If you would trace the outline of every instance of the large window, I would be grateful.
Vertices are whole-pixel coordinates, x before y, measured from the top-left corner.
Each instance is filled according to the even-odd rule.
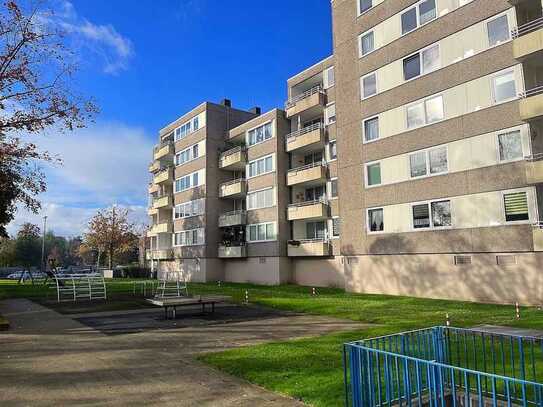
[[[373,0],[358,0],[359,12],[360,15],[373,7]]]
[[[420,26],[425,24],[435,19],[437,15],[436,10],[436,5],[435,0],[423,0],[411,8],[402,13],[401,16],[402,34],[406,34],[414,30]]]
[[[185,138],[185,137],[194,132],[200,128],[199,117],[197,116],[192,119],[175,129],[175,141]]]
[[[325,189],[323,185],[317,185],[319,186],[310,187],[306,188],[304,192],[304,199],[306,202],[319,201],[323,200],[325,197]]]
[[[197,200],[189,201],[175,206],[174,218],[177,219],[185,218],[202,215],[205,213],[205,199],[199,199]]]
[[[507,15],[502,15],[490,21],[487,24],[488,39],[490,47],[498,45],[509,40],[510,38],[510,32]]]
[[[248,134],[248,145],[251,146],[260,143],[269,139],[273,137],[273,132],[272,123],[270,122],[249,131]]]
[[[332,237],[335,238],[339,238],[340,236],[340,228],[341,224],[340,219],[338,216],[332,218]]]
[[[330,67],[330,68],[325,69],[323,75],[323,84],[325,89],[327,89],[334,86],[335,84],[335,74],[334,67]]]
[[[249,178],[265,174],[274,171],[274,163],[273,154],[268,156],[264,157],[251,161],[247,164],[248,169],[247,173]]]
[[[380,163],[376,163],[368,165],[367,166],[366,168],[367,172],[367,185],[370,186],[380,185],[381,183],[381,168]]]
[[[247,193],[247,209],[251,210],[270,207],[274,206],[274,191],[273,187],[268,189]]]
[[[176,154],[175,158],[175,162],[176,166],[178,166],[190,161],[191,161],[199,157],[199,146],[200,145],[196,144]]]
[[[407,114],[407,128],[410,129],[443,120],[444,116],[443,98],[441,95],[432,97],[408,106],[406,110]]]
[[[379,137],[379,117],[376,117],[365,120],[363,124],[364,137],[364,141],[367,142],[377,140]]]
[[[335,103],[332,103],[327,106],[326,106],[324,114],[325,118],[325,125],[330,125],[336,122],[336,108]]]
[[[329,183],[329,195],[330,199],[333,199],[338,197],[338,179],[336,178],[332,179],[331,179]]]
[[[377,92],[377,77],[375,72],[370,74],[363,77],[362,77],[361,81],[362,89],[362,98],[367,98],[376,94]]]
[[[328,144],[328,150],[329,154],[328,155],[329,161],[332,161],[337,159],[337,144],[336,140],[330,140]]]
[[[199,172],[194,172],[196,173],[189,174],[180,178],[176,179],[175,184],[175,192],[181,192],[200,185]]]
[[[529,213],[527,196],[527,192],[519,192],[515,193],[504,194],[504,200],[505,218],[506,222],[525,221],[529,220]]]
[[[268,223],[255,224],[247,225],[247,230],[246,234],[248,242],[258,242],[271,241],[276,240],[275,223],[272,222]]]
[[[370,31],[360,36],[360,56],[364,56],[372,52],[375,48],[375,36],[373,31]]]
[[[403,64],[404,78],[406,81],[431,72],[439,68],[440,66],[440,51],[439,44],[435,44],[419,52],[404,59]]]
[[[443,228],[452,226],[451,208],[449,200],[445,200],[441,201],[434,201],[436,202],[417,204],[412,206],[413,224],[413,229],[436,228]]]
[[[307,222],[306,225],[306,239],[325,239],[326,237],[326,229],[325,222],[323,221],[318,221],[316,222]]]
[[[416,152],[409,156],[410,170],[410,176],[413,178],[444,173],[448,171],[447,147],[439,147],[428,150]]]
[[[198,229],[188,230],[185,231],[176,232],[174,236],[174,246],[188,246],[201,245],[205,244],[205,233],[203,228]]]
[[[519,130],[515,131],[501,134],[498,135],[499,153],[500,161],[511,161],[515,160],[522,159],[524,155],[523,153],[522,140],[521,134]]]
[[[497,103],[503,102],[517,97],[516,85],[515,81],[514,70],[504,72],[500,73],[494,76],[492,80],[494,100],[496,104]]]
[[[368,209],[368,230],[371,232],[384,232],[384,212],[382,208],[378,208],[376,209]]]

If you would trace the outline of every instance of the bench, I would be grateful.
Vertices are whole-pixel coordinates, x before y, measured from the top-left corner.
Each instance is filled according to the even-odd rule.
[[[229,301],[232,298],[227,296],[207,295],[209,296],[195,296],[160,298],[155,298],[147,299],[147,301],[153,305],[164,308],[165,314],[165,319],[168,319],[168,308],[172,309],[172,319],[176,319],[176,308],[179,307],[201,305],[203,314],[206,310],[206,305],[211,305],[211,312],[214,313],[215,309],[215,304]]]

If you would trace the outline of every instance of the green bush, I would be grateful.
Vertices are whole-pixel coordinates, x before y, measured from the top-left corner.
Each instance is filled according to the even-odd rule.
[[[121,278],[129,278],[133,279],[142,278],[149,278],[151,274],[150,269],[136,265],[132,265],[130,266],[126,266],[118,267],[116,271]]]

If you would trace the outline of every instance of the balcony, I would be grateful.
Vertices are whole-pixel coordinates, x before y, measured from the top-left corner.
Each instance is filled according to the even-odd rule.
[[[149,166],[149,172],[152,173],[158,172],[160,169],[160,167],[161,165],[159,161],[153,161]]]
[[[539,86],[520,94],[521,98],[519,104],[520,116],[523,121],[530,121],[538,118],[543,116],[543,86]]]
[[[166,167],[166,169],[164,169],[156,175],[155,176],[153,180],[154,184],[159,185],[157,184],[166,183],[173,183],[174,173],[173,168],[170,167]]]
[[[157,236],[158,234],[167,233],[173,233],[173,226],[172,222],[166,222],[162,223],[156,224],[151,227],[148,232],[148,236]]]
[[[156,198],[153,202],[153,208],[157,209],[168,208],[173,206],[173,201],[172,196],[170,196],[166,195],[159,198]]]
[[[543,251],[543,222],[539,222],[533,225],[533,235],[534,251]]]
[[[159,186],[153,183],[151,183],[149,184],[148,193],[150,194],[154,194],[159,192]]]
[[[174,144],[171,142],[167,142],[159,145],[160,146],[155,147],[154,154],[154,160],[159,160],[169,155],[173,155],[174,153]]]
[[[147,250],[146,253],[146,260],[165,260],[173,258],[173,251],[170,249],[167,249],[163,250]]]
[[[301,152],[307,152],[315,150],[323,149],[325,144],[324,129],[323,123],[316,123],[316,124],[309,126],[289,134],[286,137],[286,151],[291,152],[297,150]]]
[[[247,257],[247,253],[246,246],[229,246],[219,245],[218,256],[220,258],[245,258]]]
[[[294,240],[288,242],[288,257],[311,257],[320,256],[322,257],[331,255],[331,245],[329,241],[321,239],[313,239],[309,240]]]
[[[148,214],[149,216],[153,216],[158,214],[158,209],[151,207],[148,210]]]
[[[287,217],[289,221],[308,219],[319,219],[327,218],[329,213],[329,205],[322,201],[308,201],[306,202],[296,203],[288,206],[287,213]]]
[[[321,108],[325,106],[326,102],[326,95],[321,85],[317,85],[299,95],[293,97],[286,102],[285,106],[287,118],[294,116],[308,110],[316,108]]]
[[[512,30],[513,44],[513,54],[515,59],[522,60],[530,55],[543,50],[543,17],[540,17],[518,27]]]
[[[290,186],[304,183],[309,186],[313,184],[314,185],[323,184],[326,180],[326,176],[327,168],[324,163],[319,162],[292,169],[287,172],[287,185]]]
[[[219,197],[224,198],[239,198],[245,196],[247,191],[247,184],[245,179],[237,179],[230,181],[226,182],[220,185],[219,190]]]
[[[221,169],[235,171],[240,171],[244,170],[247,162],[247,156],[246,151],[243,147],[239,146],[222,153],[219,158],[219,168]]]
[[[536,184],[543,183],[543,153],[540,153],[526,158],[526,176],[528,184]]]
[[[229,227],[233,226],[246,225],[247,220],[247,216],[246,211],[238,210],[240,211],[234,211],[226,213],[220,215],[218,221],[218,225],[220,228]]]

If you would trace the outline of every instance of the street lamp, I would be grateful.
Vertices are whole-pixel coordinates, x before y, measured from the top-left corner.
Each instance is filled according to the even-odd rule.
[[[47,216],[44,216],[43,219],[43,232],[42,243],[41,262],[41,272],[44,273],[45,271],[45,246],[45,240],[46,228]]]

